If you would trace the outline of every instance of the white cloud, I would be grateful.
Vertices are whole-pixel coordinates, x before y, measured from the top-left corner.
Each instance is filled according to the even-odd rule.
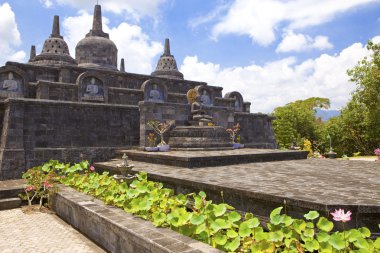
[[[26,55],[24,51],[17,51],[17,47],[21,45],[22,41],[21,40],[20,33],[17,26],[15,15],[11,8],[11,6],[7,3],[3,3],[0,7],[0,53],[1,51],[0,58],[0,66],[4,65],[5,61],[16,61],[20,62],[24,61]]]
[[[298,63],[295,57],[289,57],[277,61],[269,62],[262,66],[253,64],[248,66],[227,68],[223,69],[217,64],[200,62],[197,56],[187,56],[184,60],[180,68],[186,79],[192,80],[205,81],[212,85],[222,86],[224,89],[224,93],[236,90],[240,92],[243,96],[244,100],[252,102],[251,109],[252,112],[271,112],[275,107],[284,105],[295,100],[304,99],[315,96],[330,98],[332,108],[338,109],[345,105],[350,97],[350,93],[354,90],[355,84],[349,82],[346,70],[353,67],[360,59],[369,54],[364,45],[356,43],[343,50],[338,54],[334,55],[323,54],[317,58],[308,60]]]
[[[48,8],[52,7],[53,3],[51,0],[40,0],[43,4],[44,7]]]
[[[305,51],[313,49],[323,50],[326,49],[331,49],[333,46],[329,41],[328,37],[319,35],[314,38],[310,37],[310,36],[298,33],[299,34],[297,34],[292,31],[289,31],[283,35],[283,39],[281,43],[277,46],[276,52],[283,52],[281,53],[293,51],[298,52]]]
[[[160,12],[160,7],[168,0],[103,0],[98,2],[101,4],[103,10],[111,12],[118,14],[124,14],[128,17],[137,20],[141,18],[146,16],[150,17],[157,18]],[[75,0],[43,0],[45,3],[49,2],[52,4],[64,5],[68,5],[81,10],[92,10],[94,7],[95,1]]]
[[[127,72],[150,74],[153,69],[154,61],[155,57],[163,52],[163,46],[160,42],[152,41],[150,40],[149,36],[144,33],[139,26],[129,24],[124,22],[115,27],[109,27],[109,20],[103,16],[103,30],[109,34],[112,41],[114,41],[118,49],[118,59],[125,58],[125,67]],[[81,11],[79,16],[65,18],[63,22],[63,35],[69,47],[72,56],[75,57],[75,47],[79,40],[83,39],[92,26],[93,16],[89,14],[85,11]]]
[[[212,28],[212,35],[215,39],[224,34],[248,35],[252,40],[262,45],[268,45],[274,41],[276,32],[281,25],[287,30],[292,30],[301,29],[322,24],[331,20],[337,15],[359,6],[374,2],[379,2],[379,0],[354,0],[342,1],[320,0],[294,0],[290,1],[272,0],[234,0],[229,10]]]

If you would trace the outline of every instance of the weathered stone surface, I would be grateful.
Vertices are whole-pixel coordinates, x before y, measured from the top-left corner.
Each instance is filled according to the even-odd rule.
[[[121,150],[115,151],[119,154],[127,154],[129,158],[135,161],[149,162],[155,164],[162,164],[190,168],[195,168],[217,166],[240,164],[244,164],[254,162],[261,162],[276,161],[289,160],[306,159],[307,155],[307,151],[287,151],[279,150],[257,149],[250,149],[248,148],[232,150],[232,146],[229,150],[213,150],[183,151],[157,152],[148,152],[137,150]]]
[[[220,251],[197,241],[179,234],[167,228],[155,228],[151,222],[143,220],[126,213],[120,209],[108,206],[98,200],[94,200],[89,196],[68,188],[61,186],[59,192],[54,196],[53,203],[53,209],[60,217],[83,233],[92,240],[95,241],[109,252],[144,253],[152,252],[156,253],[165,252],[177,253],[193,252],[216,253]]]
[[[105,253],[106,251],[102,249],[93,242],[81,234],[54,214],[38,212],[28,213],[24,213],[20,208],[18,209],[0,211],[0,235],[1,241],[0,248],[0,252],[4,253],[37,252],[49,252],[72,253]]]
[[[229,135],[223,127],[217,126],[179,126],[170,132],[169,145],[174,149],[178,148],[182,149],[203,148],[205,149],[210,148],[216,148],[231,147],[231,141]]]

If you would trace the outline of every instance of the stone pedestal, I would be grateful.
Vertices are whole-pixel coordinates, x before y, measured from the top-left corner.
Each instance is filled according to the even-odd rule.
[[[174,130],[170,132],[169,144],[171,148],[176,149],[209,149],[230,148],[232,147],[229,136],[224,127],[218,126],[177,126]]]

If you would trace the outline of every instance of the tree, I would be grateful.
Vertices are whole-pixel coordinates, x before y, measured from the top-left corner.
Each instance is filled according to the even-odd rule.
[[[307,139],[313,142],[317,141],[317,130],[319,123],[315,116],[315,108],[323,108],[327,109],[330,105],[330,101],[326,98],[313,97],[305,100],[299,100],[288,104],[284,106],[275,108],[274,115],[276,118],[273,123],[274,129],[276,135],[277,141],[282,148],[289,148],[291,145],[293,140],[296,140],[299,144],[303,145],[303,140]]]
[[[348,129],[347,134],[351,135],[352,140],[357,144],[358,151],[361,151],[367,154],[373,153],[373,150],[380,145],[380,44],[376,44],[371,41],[369,41],[366,48],[371,51],[371,55],[362,59],[353,69],[347,70],[351,81],[356,83],[356,89],[352,96],[351,100],[348,104],[342,111],[342,119]]]

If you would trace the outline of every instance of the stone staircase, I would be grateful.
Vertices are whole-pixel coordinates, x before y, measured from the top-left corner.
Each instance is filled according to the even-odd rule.
[[[24,189],[23,191],[25,181],[23,180],[8,180],[4,181],[0,181],[0,210],[6,210],[20,207],[22,202],[20,198],[18,196],[19,194],[24,192]]]

